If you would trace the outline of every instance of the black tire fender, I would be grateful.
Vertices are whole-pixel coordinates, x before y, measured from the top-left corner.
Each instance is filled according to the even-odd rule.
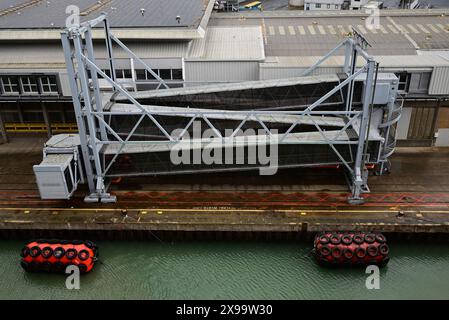
[[[35,246],[30,249],[30,256],[34,258],[38,257],[41,253],[41,250],[39,246]]]
[[[65,255],[67,259],[72,260],[77,257],[78,253],[76,249],[72,248],[70,248],[66,250],[66,254]]]
[[[53,249],[50,247],[48,246],[43,248],[41,253],[44,258],[46,259],[50,258],[53,254]]]

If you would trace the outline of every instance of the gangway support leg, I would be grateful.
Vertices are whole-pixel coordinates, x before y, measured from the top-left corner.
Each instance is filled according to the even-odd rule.
[[[98,192],[94,192],[85,197],[84,200],[87,203],[95,203],[99,202],[104,203],[115,203],[117,200],[116,196],[110,194],[110,193],[106,192],[107,188],[105,187],[104,180],[103,178],[97,178],[97,183],[96,187]]]

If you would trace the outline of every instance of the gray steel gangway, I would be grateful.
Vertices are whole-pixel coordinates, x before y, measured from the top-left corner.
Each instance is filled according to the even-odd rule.
[[[79,141],[76,146],[78,163],[73,168],[65,164],[72,179],[72,186],[65,197],[71,197],[79,181],[73,181],[74,171],[83,170],[78,176],[88,184],[89,193],[84,200],[91,202],[113,202],[117,199],[108,192],[108,179],[117,175],[111,172],[121,156],[155,152],[166,152],[180,145],[190,149],[192,144],[205,148],[210,144],[224,148],[242,144],[241,129],[248,124],[256,125],[263,131],[244,140],[243,145],[260,144],[275,144],[288,153],[301,152],[314,152],[309,146],[325,147],[333,153],[333,158],[347,170],[351,195],[347,201],[351,203],[363,203],[362,193],[369,191],[366,163],[382,164],[388,161],[394,139],[391,128],[397,120],[395,105],[398,78],[390,75],[385,84],[378,82],[377,62],[364,50],[368,44],[365,39],[354,30],[353,35],[348,37],[315,64],[309,68],[297,79],[278,80],[278,83],[317,81],[323,81],[327,76],[309,76],[312,72],[330,57],[343,48],[345,53],[345,60],[342,69],[345,77],[339,77],[333,87],[312,102],[285,108],[213,109],[203,105],[197,108],[191,108],[187,105],[166,105],[144,104],[145,93],[130,92],[117,81],[113,47],[113,43],[124,51],[154,77],[158,84],[156,90],[161,89],[167,96],[179,94],[188,89],[173,89],[111,32],[106,14],[102,14],[97,18],[62,32],[62,41],[79,133],[72,141]],[[105,41],[109,70],[108,74],[96,63],[92,30],[103,26],[105,33]],[[183,137],[192,127],[196,121],[200,121],[216,134],[211,139],[187,140]],[[175,135],[169,133],[171,128],[165,118],[184,119],[181,132]],[[258,90],[270,81],[256,81],[239,84],[249,90]],[[112,93],[105,94],[100,88],[99,77],[104,80],[112,87]],[[356,83],[363,83],[360,102],[353,101]],[[141,127],[152,125],[158,136],[141,134]],[[133,124],[119,130],[116,124],[121,122],[121,117],[132,119]],[[223,136],[222,127],[216,124],[217,119],[231,130],[231,135]],[[142,175],[146,172],[120,172],[118,175]],[[329,99],[339,95],[344,99],[329,103]],[[273,133],[280,125],[285,129],[279,133]],[[288,154],[285,159],[294,159],[295,154]],[[223,170],[234,170],[239,168],[227,166]],[[322,163],[306,163],[311,167]],[[287,163],[288,167],[294,167],[295,163]],[[358,65],[359,58],[363,60],[363,65]],[[146,174],[156,174],[150,170]],[[40,188],[42,196],[46,192]],[[371,147],[374,140],[376,147]]]

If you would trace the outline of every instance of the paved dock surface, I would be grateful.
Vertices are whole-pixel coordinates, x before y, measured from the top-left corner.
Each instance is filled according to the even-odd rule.
[[[111,191],[119,198],[116,204],[87,204],[82,201],[85,190],[80,190],[71,201],[40,200],[31,165],[41,162],[44,137],[26,138],[13,138],[10,144],[0,145],[0,229],[87,230],[151,230],[180,231],[253,231],[292,232],[317,231],[331,229],[372,229],[387,232],[449,232],[449,148],[427,148],[399,149],[392,158],[392,174],[382,176],[370,176],[369,183],[371,193],[365,195],[365,205],[348,205],[346,201],[349,194],[342,172],[336,169],[297,169],[280,171],[277,176],[260,176],[256,173],[240,172],[208,175],[204,174],[179,176],[127,178],[112,186]]]

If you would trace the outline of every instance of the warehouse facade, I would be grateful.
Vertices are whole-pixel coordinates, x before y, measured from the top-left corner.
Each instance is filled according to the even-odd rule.
[[[399,89],[404,102],[403,116],[398,126],[397,135],[400,146],[449,146],[449,19],[445,10],[406,11],[383,10],[378,29],[368,29],[365,24],[367,14],[360,12],[321,13],[303,12],[212,13],[213,1],[194,0],[186,1],[181,11],[173,1],[161,1],[159,12],[164,12],[165,18],[156,17],[158,11],[148,7],[143,16],[138,6],[126,9],[131,13],[126,17],[119,16],[122,9],[106,6],[101,9],[109,13],[113,32],[135,53],[172,87],[193,86],[209,83],[221,83],[294,77],[299,76],[355,29],[366,37],[372,46],[368,50],[380,64],[380,70],[395,73],[400,80]],[[21,9],[20,20],[16,11],[0,16],[0,121],[6,132],[37,131],[52,133],[76,130],[67,73],[59,37],[63,22],[46,17],[31,23],[25,14],[35,17],[39,10],[63,10],[69,1],[63,1],[54,8],[43,8],[43,4]],[[136,91],[154,88],[154,79],[143,67],[118,49],[114,48],[118,78],[128,90]],[[344,53],[342,52],[318,68],[315,74],[340,73]],[[108,65],[101,34],[97,34],[96,43],[97,62],[107,73]],[[82,20],[89,20],[101,12],[93,10]],[[94,1],[79,1],[81,6]],[[107,85],[104,80],[101,85],[107,90]],[[181,15],[181,23],[176,20]]]

